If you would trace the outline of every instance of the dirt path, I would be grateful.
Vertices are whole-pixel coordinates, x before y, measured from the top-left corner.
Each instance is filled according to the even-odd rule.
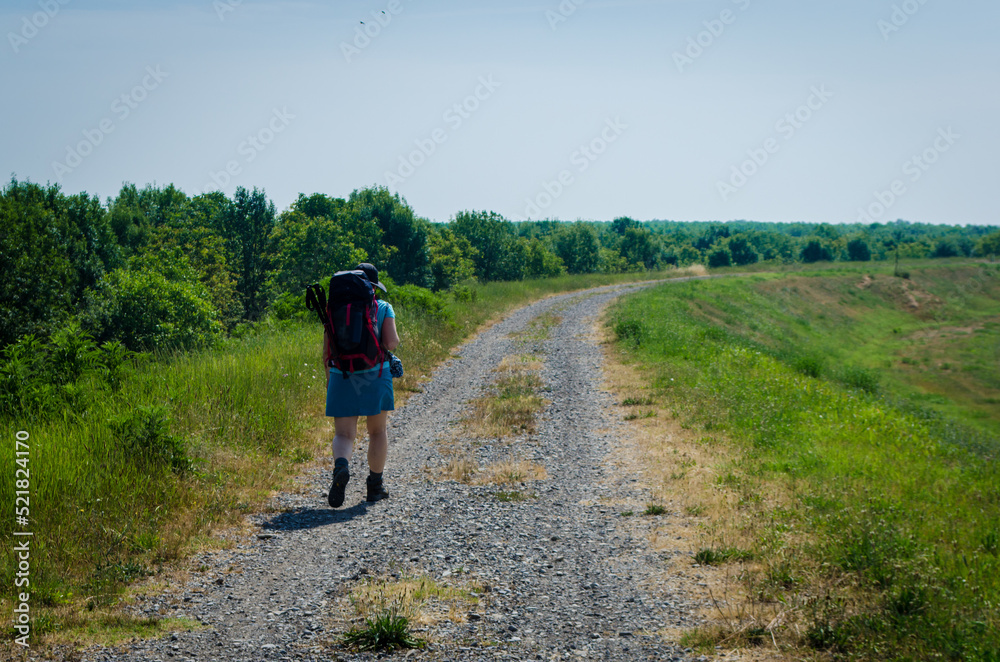
[[[614,450],[624,434],[609,394],[601,390],[602,355],[595,336],[595,321],[605,305],[634,286],[609,287],[553,297],[520,309],[463,346],[404,407],[390,416],[390,457],[385,476],[391,499],[372,505],[364,503],[364,449],[355,454],[345,507],[335,511],[326,506],[330,467],[304,478],[301,493],[276,497],[280,515],[255,515],[260,533],[229,550],[202,555],[193,562],[203,570],[174,592],[140,599],[137,612],[195,619],[205,627],[116,651],[89,651],[83,660],[188,660],[376,659],[373,654],[347,652],[333,643],[344,630],[349,591],[372,578],[424,577],[473,592],[474,599],[447,617],[422,624],[417,634],[433,642],[426,650],[395,654],[418,660],[576,659],[627,660],[680,660],[688,657],[662,635],[662,630],[695,625],[701,602],[669,580],[669,560],[690,550],[651,551],[647,539],[654,518],[620,518],[623,502],[642,508],[649,499],[635,476],[618,465]],[[468,444],[480,465],[517,455],[545,467],[547,477],[518,488],[532,497],[517,501],[500,500],[498,485],[467,485],[442,478],[441,470],[449,461],[448,442],[463,441],[457,424],[468,401],[489,385],[502,358],[528,352],[541,359],[547,404],[535,434],[523,439]],[[562,318],[545,339],[522,333],[545,312]]]

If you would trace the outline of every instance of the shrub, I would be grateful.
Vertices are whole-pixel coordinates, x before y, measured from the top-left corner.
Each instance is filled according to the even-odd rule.
[[[565,274],[567,270],[561,258],[552,251],[540,239],[534,238],[526,242],[525,261],[525,268],[524,275],[528,278],[545,278],[559,276]]]
[[[157,406],[141,406],[122,416],[108,421],[116,437],[120,448],[125,457],[141,465],[163,466],[168,467],[176,473],[183,473],[191,469],[191,462],[187,455],[181,439],[169,433],[169,422],[165,408]]]
[[[198,283],[170,281],[160,274],[150,270],[130,271],[119,269],[102,281],[93,295],[83,316],[87,326],[94,329],[99,339],[118,339],[131,350],[176,349],[186,350],[210,343],[221,335],[222,325],[206,288]]]
[[[730,267],[732,263],[732,256],[728,248],[722,246],[711,251],[708,255],[708,266],[711,268]]]
[[[92,337],[80,329],[79,325],[72,322],[45,341],[29,335],[4,348],[0,362],[0,415],[12,417],[55,414],[68,405],[81,409],[106,392],[105,387],[117,392],[133,355],[119,341],[110,341],[98,347]]]
[[[45,363],[46,355],[44,343],[32,335],[27,335],[3,349],[3,359],[0,363],[0,412],[11,417],[33,411],[45,409],[54,400],[56,395],[53,386],[45,377],[46,372]]]
[[[455,301],[461,303],[471,303],[476,301],[478,297],[478,290],[470,283],[461,283],[453,286],[450,292]]]
[[[929,257],[936,258],[944,258],[961,256],[962,252],[954,240],[941,239],[943,240],[938,241],[935,247]]]
[[[444,321],[452,321],[454,315],[447,307],[447,303],[444,298],[428,289],[413,285],[394,285],[385,297],[391,304],[400,306],[411,312],[422,313],[430,317]]]
[[[306,308],[304,292],[293,293],[291,292],[284,292],[277,295],[273,301],[270,308],[270,312],[273,317],[279,320],[284,320],[297,319],[311,321],[316,319],[316,314]]]
[[[733,263],[739,266],[743,266],[758,263],[760,256],[746,236],[738,235],[731,238],[728,243],[728,249],[732,257]]]
[[[614,325],[614,331],[619,342],[626,342],[636,347],[640,347],[647,334],[647,331],[643,323],[635,319],[619,318]]]
[[[804,263],[812,263],[822,261],[834,261],[834,256],[832,250],[826,241],[818,239],[811,239],[800,252],[800,257]]]
[[[856,238],[848,242],[847,247],[848,259],[851,261],[871,261],[871,250],[867,242],[861,238]]]
[[[88,333],[81,331],[79,324],[74,322],[69,324],[51,335],[47,368],[52,382],[65,384],[77,381],[86,373],[93,372],[100,362],[100,353],[95,344],[93,339]]]
[[[853,388],[857,388],[869,393],[878,393],[880,386],[880,376],[877,370],[853,366],[847,366],[842,369],[837,376],[837,380],[846,385]]]
[[[802,355],[793,359],[791,363],[792,367],[797,371],[805,375],[813,378],[817,378],[821,377],[825,369],[825,360],[821,357],[810,355]]]

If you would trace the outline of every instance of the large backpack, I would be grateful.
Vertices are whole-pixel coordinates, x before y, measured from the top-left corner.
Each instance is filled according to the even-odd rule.
[[[343,373],[345,379],[353,372],[378,366],[381,374],[384,357],[379,340],[377,328],[377,306],[373,285],[361,270],[336,272],[331,278],[327,295],[317,283],[306,288],[306,300],[307,308],[316,312],[324,324],[324,363],[327,368],[335,367]]]

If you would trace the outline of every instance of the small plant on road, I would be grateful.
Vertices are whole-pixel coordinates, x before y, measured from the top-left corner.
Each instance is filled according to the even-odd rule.
[[[409,618],[400,614],[397,606],[384,608],[381,612],[365,619],[364,628],[353,628],[343,635],[343,643],[350,647],[368,651],[384,651],[405,648],[421,648],[425,645],[424,641],[413,636],[410,631]]]
[[[701,565],[720,565],[732,561],[747,561],[752,559],[753,555],[751,552],[730,547],[716,549],[706,548],[699,550],[695,555],[694,560]]]

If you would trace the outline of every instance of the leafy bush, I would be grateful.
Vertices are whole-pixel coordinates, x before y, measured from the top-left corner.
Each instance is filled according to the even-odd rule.
[[[100,359],[100,353],[90,335],[82,332],[77,323],[72,323],[53,334],[50,340],[48,363],[49,376],[54,383],[69,383],[77,381],[86,373],[93,372]]]
[[[93,329],[99,338],[108,340],[117,339],[132,350],[175,349],[189,349],[208,344],[220,336],[223,329],[206,287],[198,283],[170,281],[159,273],[145,269],[134,271],[120,269],[113,272],[99,284],[83,316],[86,325]]]
[[[15,343],[7,346],[3,352],[3,360],[0,364],[0,412],[9,417],[23,415],[27,412],[45,409],[56,397],[55,389],[46,377],[44,342],[28,334]]]
[[[603,271],[607,273],[623,271],[627,268],[627,264],[620,254],[612,256],[606,254],[602,257],[600,242],[595,228],[583,222],[578,222],[568,225],[560,226],[553,236],[553,244],[554,252],[559,256],[569,273],[574,274],[596,272],[601,265],[604,256]],[[622,265],[611,268],[610,263],[610,257],[614,257],[614,263]]]
[[[283,292],[276,297],[271,303],[270,312],[275,319],[282,320],[299,319],[308,320],[312,320],[316,319],[316,314],[306,308],[305,301],[304,292],[297,293],[287,292]]]
[[[870,261],[872,257],[870,248],[867,242],[861,238],[855,238],[848,242],[847,247],[848,259],[851,261]]]
[[[877,370],[864,368],[853,366],[846,366],[840,370],[836,377],[838,381],[850,387],[857,388],[869,393],[876,393],[879,391],[881,379]]]
[[[739,266],[743,266],[758,263],[760,256],[746,236],[740,235],[730,237],[727,247],[732,257],[733,263]]]
[[[792,367],[797,371],[807,376],[815,378],[819,378],[825,373],[825,358],[813,355],[802,355],[794,358],[791,362]]]
[[[430,258],[430,267],[432,282],[432,288],[436,291],[452,288],[458,283],[475,278],[476,273],[476,266],[474,258],[478,256],[478,252],[472,245],[466,237],[457,235],[449,229],[445,227],[430,233],[428,237],[428,247]]]
[[[471,303],[476,301],[478,297],[478,291],[474,286],[474,284],[466,282],[468,283],[461,283],[453,286],[450,292],[455,301],[461,303]]]
[[[443,321],[452,321],[454,316],[452,312],[447,309],[447,301],[440,295],[435,293],[428,289],[413,285],[396,285],[391,287],[385,298],[394,305],[398,305],[409,311],[425,315]]]
[[[157,406],[142,406],[108,422],[118,441],[120,449],[126,458],[141,465],[163,466],[168,467],[176,473],[183,473],[191,469],[191,462],[187,455],[181,439],[169,433],[169,421],[166,408]]]
[[[625,342],[635,347],[639,347],[647,335],[647,331],[644,325],[641,321],[635,319],[619,318],[614,325],[614,331],[619,342]]]
[[[27,334],[43,337],[49,335],[72,314],[86,290],[90,288],[108,271],[120,263],[120,251],[99,199],[85,194],[65,196],[56,185],[41,186],[30,182],[20,183],[13,179],[0,193],[0,271],[4,277],[0,284],[0,346],[6,345]]]
[[[834,261],[834,255],[828,241],[819,239],[811,239],[800,252],[800,257],[803,262],[812,263],[822,261]]]
[[[369,260],[366,251],[355,246],[353,235],[345,230],[336,220],[324,217],[313,218],[295,210],[283,213],[272,240],[276,247],[276,262],[269,279],[269,287],[274,291],[289,292],[297,296],[309,284],[328,277],[340,270],[353,268],[356,264]]]
[[[933,258],[941,258],[956,257],[962,255],[962,251],[954,240],[939,240],[930,255]]]
[[[730,267],[732,263],[732,256],[728,248],[721,246],[711,251],[708,255],[708,266],[711,268]]]
[[[561,258],[548,248],[544,242],[536,238],[526,242],[524,275],[528,278],[545,278],[559,276],[565,274],[567,270]]]
[[[107,387],[117,392],[133,355],[119,341],[110,341],[98,347],[92,337],[73,322],[58,331],[46,342],[29,335],[6,347],[0,357],[0,415],[13,418],[52,414],[68,406],[82,409],[104,394]]]

